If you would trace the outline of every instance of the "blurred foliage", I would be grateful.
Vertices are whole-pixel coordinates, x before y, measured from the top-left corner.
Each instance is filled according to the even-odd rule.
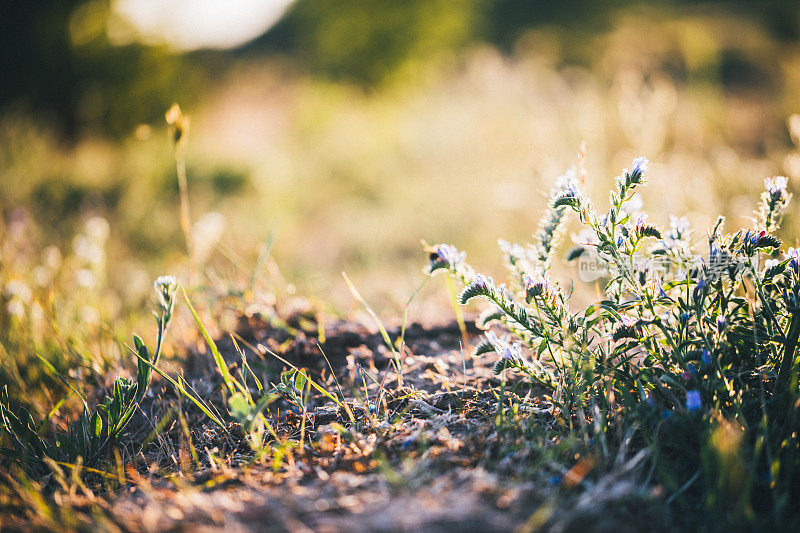
[[[447,0],[409,0],[394,6],[368,0],[324,0],[315,2],[298,1],[276,26],[259,39],[243,48],[244,53],[278,50],[295,56],[310,69],[337,78],[344,78],[365,83],[374,83],[392,75],[415,59],[427,59],[433,54],[462,47],[474,38],[478,20],[477,1],[452,2]]]
[[[800,35],[800,5],[788,0],[769,0],[757,3],[740,0],[703,1],[693,0],[667,0],[659,2],[643,2],[639,0],[568,0],[557,2],[549,0],[466,0],[458,2],[414,0],[403,2],[400,7],[362,0],[298,0],[281,21],[260,38],[242,48],[241,52],[248,54],[283,52],[317,74],[335,79],[346,79],[369,87],[407,74],[421,63],[443,53],[457,51],[470,44],[487,43],[507,52],[512,51],[529,30],[546,27],[558,29],[567,60],[588,65],[593,60],[592,45],[597,35],[612,29],[627,12],[638,9],[653,17],[653,22],[642,20],[643,29],[666,17],[730,15],[737,15],[763,27],[775,40],[796,40]],[[740,57],[723,58],[725,65],[715,73],[723,77],[742,66]]]
[[[165,49],[134,44],[119,46],[112,45],[106,33],[111,10],[108,0],[44,0],[39,2],[22,2],[5,9],[0,17],[0,33],[3,45],[0,54],[0,71],[4,72],[4,80],[0,87],[0,110],[26,110],[58,127],[66,138],[73,138],[80,132],[95,129],[117,136],[128,135],[137,123],[156,120],[174,100],[188,101],[203,76],[181,57]]]
[[[767,0],[755,3],[738,0],[711,1],[675,0],[653,3],[630,0],[567,0],[559,3],[546,0],[409,0],[396,5],[360,0],[298,0],[275,26],[258,39],[237,50],[225,52],[203,51],[180,55],[166,48],[131,44],[119,46],[111,42],[106,31],[112,18],[115,25],[125,24],[113,11],[111,0],[48,0],[20,3],[4,12],[0,22],[3,46],[0,55],[0,68],[5,74],[0,90],[0,110],[26,108],[41,117],[48,118],[73,140],[79,132],[96,129],[118,137],[129,134],[138,123],[153,123],[174,100],[190,105],[217,74],[238,58],[251,58],[278,53],[288,56],[292,63],[323,77],[374,87],[399,78],[416,78],[431,59],[456,52],[476,43],[487,43],[507,52],[512,51],[531,29],[550,28],[560,33],[564,59],[586,65],[592,61],[595,36],[612,28],[627,11],[649,8],[653,21],[642,20],[642,30],[665,16],[736,14],[763,28],[776,41],[796,41],[800,34],[800,6],[791,0]],[[725,84],[743,77],[763,79],[765,72],[754,59],[737,52],[723,54],[707,73]],[[687,65],[676,65],[678,73]]]

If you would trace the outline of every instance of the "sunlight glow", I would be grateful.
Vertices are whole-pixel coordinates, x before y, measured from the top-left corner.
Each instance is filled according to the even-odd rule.
[[[261,35],[279,19],[293,0],[117,0],[114,6],[114,13],[134,28],[135,40],[151,44],[166,44],[182,50],[205,48],[233,48]]]

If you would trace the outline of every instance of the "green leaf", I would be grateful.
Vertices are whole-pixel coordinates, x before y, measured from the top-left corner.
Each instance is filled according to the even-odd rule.
[[[305,386],[306,380],[306,374],[301,371],[299,372],[295,372],[294,381],[293,385],[298,392],[302,392]]]
[[[478,356],[493,352],[495,351],[495,347],[492,343],[485,339],[479,343],[474,352],[475,356]]]
[[[228,401],[228,406],[229,412],[234,419],[241,423],[246,423],[252,418],[252,410],[245,396],[241,392],[237,392],[231,396]]]
[[[92,417],[91,423],[91,427],[93,435],[97,438],[101,436],[103,428],[103,423],[102,419],[96,411]]]
[[[211,412],[209,407],[200,399],[196,397],[177,381],[169,376],[164,372],[148,361],[145,362],[157,373],[178,389],[178,391],[191,401],[212,421],[226,431],[227,431],[226,427],[223,421],[221,420]]]
[[[182,285],[179,286],[189,309],[204,338],[210,349],[216,365],[230,394],[233,395],[237,392],[234,386],[234,381],[223,358],[210,334],[203,324],[199,316],[192,305]]]

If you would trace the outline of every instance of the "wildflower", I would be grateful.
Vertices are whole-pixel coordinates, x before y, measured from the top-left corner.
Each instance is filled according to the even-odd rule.
[[[765,178],[764,183],[766,192],[772,197],[783,197],[787,194],[788,178],[784,176],[777,176],[773,178]]]
[[[498,352],[501,358],[507,362],[518,363],[522,361],[522,352],[520,346],[516,344],[510,344],[503,342],[500,347],[500,349]]]
[[[607,231],[610,225],[610,212],[607,212],[603,217],[601,221],[600,222],[600,228]]]
[[[474,278],[470,286],[483,291],[487,291],[493,289],[493,281],[491,277],[487,277],[479,273]]]
[[[504,340],[499,338],[492,332],[488,331],[485,335],[486,340],[494,349],[494,350],[500,357],[493,367],[493,373],[498,374],[508,367],[515,367],[520,368],[525,365],[522,355],[522,350],[519,343],[509,343]]]
[[[699,300],[701,296],[704,292],[704,290],[707,284],[705,278],[700,278],[693,292],[693,296],[694,300]]]
[[[638,239],[648,237],[661,238],[661,233],[659,229],[652,225],[647,223],[647,219],[648,215],[645,213],[640,213],[635,224],[635,234]]]
[[[456,247],[450,244],[446,244],[442,243],[434,246],[433,251],[430,255],[431,265],[432,266],[439,262],[448,268],[454,269],[466,259],[466,253],[458,251]]]
[[[580,205],[580,201],[582,196],[580,187],[577,181],[569,181],[558,193],[553,196],[551,206],[553,209],[557,209],[567,206],[577,209]]]
[[[494,297],[494,287],[493,280],[481,274],[476,274],[471,283],[463,289],[459,298],[462,305],[475,298],[490,298]]]
[[[649,274],[646,281],[644,285],[646,290],[651,294],[666,299],[667,295],[663,288],[662,280],[658,274],[654,270],[650,270]]]
[[[642,228],[646,226],[646,222],[648,217],[647,213],[640,213],[637,218],[636,225],[636,227],[637,233],[641,227]]]
[[[701,361],[704,365],[709,366],[711,363],[711,354],[709,350],[705,349],[704,349],[701,354]]]
[[[653,251],[657,253],[676,252],[687,251],[689,247],[689,240],[691,232],[688,220],[685,216],[680,218],[674,216],[670,216],[670,228],[663,236]]]
[[[758,212],[760,216],[762,227],[768,231],[772,231],[778,227],[781,217],[788,207],[790,201],[792,196],[788,191],[788,179],[783,176],[778,176],[773,178],[766,178],[764,182],[765,188],[761,195],[761,199]]]
[[[710,262],[717,257],[720,253],[720,249],[714,240],[709,240],[709,258]]]
[[[500,300],[505,301],[510,299],[508,293],[507,287],[505,283],[501,283],[497,288],[497,294]]]
[[[762,230],[756,245],[757,248],[777,248],[781,245],[781,241],[776,237],[772,235],[768,234]]]
[[[550,286],[550,277],[548,273],[543,275],[536,273],[532,276],[526,275],[524,279],[526,295],[526,298],[529,303],[534,298],[541,295],[546,294]]]
[[[700,392],[697,390],[691,390],[686,393],[686,407],[689,411],[694,412],[699,411],[702,407],[702,398]]]
[[[649,169],[650,163],[648,159],[644,157],[637,157],[633,162],[632,167],[629,173],[632,177],[638,179]]]
[[[720,315],[716,317],[716,324],[718,332],[722,332],[725,328],[727,324],[726,318],[724,316]]]
[[[685,325],[689,322],[691,315],[688,311],[681,313],[680,318],[680,323]]]
[[[800,248],[795,248],[791,247],[787,250],[786,255],[789,260],[787,266],[791,269],[796,273],[800,273]]]
[[[171,309],[173,301],[173,298],[178,286],[178,281],[174,276],[168,275],[162,275],[157,278],[154,283],[154,287],[159,297],[162,307],[166,309]]]

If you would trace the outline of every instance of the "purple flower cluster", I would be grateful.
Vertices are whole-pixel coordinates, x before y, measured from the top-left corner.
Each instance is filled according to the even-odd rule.
[[[493,290],[494,285],[493,281],[491,277],[487,277],[480,273],[475,275],[470,285],[472,287],[483,292]]]
[[[644,174],[649,168],[650,162],[647,158],[643,157],[639,157],[635,159],[634,158],[630,172],[631,176],[640,176]]]
[[[800,248],[796,248],[790,247],[787,251],[786,255],[789,260],[787,264],[788,268],[792,269],[796,274],[800,274]]]
[[[488,331],[485,335],[486,340],[491,344],[495,351],[500,357],[501,361],[505,363],[510,363],[519,364],[523,363],[522,350],[519,344],[515,343],[509,343],[506,341],[497,337],[492,331]]]
[[[788,195],[788,178],[784,176],[778,176],[771,178],[765,178],[764,183],[765,187],[765,191],[773,201],[783,201]]]
[[[533,276],[529,275],[525,275],[524,280],[526,295],[528,301],[536,297],[547,293],[551,283],[549,274],[542,275],[536,272]]]

